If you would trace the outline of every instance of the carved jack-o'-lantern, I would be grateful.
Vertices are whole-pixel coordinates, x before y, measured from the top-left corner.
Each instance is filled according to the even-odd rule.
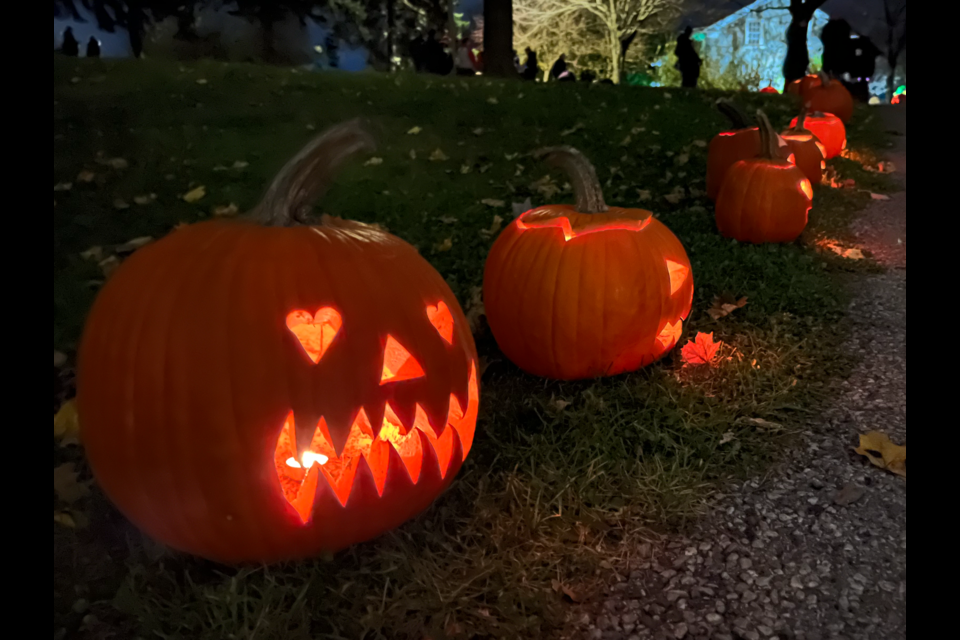
[[[525,212],[501,233],[488,255],[484,277],[484,302],[489,326],[503,353],[520,368],[535,375],[558,379],[577,379],[617,374],[640,368],[664,356],[676,345],[691,307],[694,287],[690,261],[679,239],[647,210],[606,206],[593,166],[575,149],[565,147],[542,150],[539,154],[566,170],[575,191],[576,205],[548,205]]]
[[[95,476],[106,493],[133,522],[159,540],[178,549],[219,561],[273,561],[333,551],[376,536],[422,511],[450,484],[472,446],[479,399],[477,355],[465,317],[444,280],[409,244],[372,226],[326,217],[317,225],[305,224],[302,217],[325,184],[324,178],[348,155],[373,144],[357,123],[346,123],[322,135],[285,167],[249,220],[203,222],[178,231],[132,255],[105,286],[89,316],[79,356],[78,401],[85,445]]]

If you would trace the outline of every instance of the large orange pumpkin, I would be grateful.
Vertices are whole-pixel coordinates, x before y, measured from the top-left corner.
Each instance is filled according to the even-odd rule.
[[[821,84],[815,87],[811,87],[803,96],[805,104],[811,112],[822,112],[832,114],[836,116],[845,123],[849,122],[853,112],[853,100],[851,95],[844,85],[838,80],[829,77],[822,73]]]
[[[781,136],[787,143],[793,153],[796,164],[810,181],[813,186],[821,183],[825,166],[825,147],[813,133],[804,127],[807,109],[803,108],[793,127],[783,132]]]
[[[667,227],[645,210],[606,206],[594,168],[576,149],[564,147],[541,150],[540,155],[568,172],[576,197],[576,205],[546,205],[523,213],[503,231],[491,249],[486,264],[483,289],[488,324],[503,353],[521,369],[535,375],[557,379],[581,379],[629,372],[661,358],[676,345],[691,307],[694,288],[690,262],[681,243]]]
[[[177,231],[132,255],[106,284],[89,315],[79,355],[78,402],[84,444],[97,481],[125,515],[151,536],[177,549],[222,562],[271,561],[309,556],[373,538],[424,510],[451,482],[472,446],[479,399],[477,355],[465,317],[444,279],[407,243],[370,225],[326,217],[317,225],[304,219],[330,172],[349,154],[373,145],[356,121],[332,128],[286,165],[248,220],[202,222]]]
[[[718,229],[723,236],[745,242],[757,243],[794,241],[801,234],[807,223],[813,195],[811,183],[796,165],[779,157],[775,132],[764,114],[758,111],[762,141],[762,153],[758,158],[737,162],[728,173],[716,203],[716,220]]]
[[[846,130],[844,124],[836,115],[824,113],[807,113],[804,122],[804,127],[816,136],[824,146],[824,159],[830,159],[840,155],[847,145]],[[790,128],[797,128],[799,118],[794,117],[790,122]]]
[[[706,191],[709,198],[715,201],[727,172],[732,165],[741,160],[755,157],[760,151],[760,135],[757,127],[751,125],[746,116],[731,100],[719,99],[715,105],[731,122],[731,129],[717,134],[711,141],[708,148],[706,183]],[[785,142],[780,153],[785,159],[790,155]]]

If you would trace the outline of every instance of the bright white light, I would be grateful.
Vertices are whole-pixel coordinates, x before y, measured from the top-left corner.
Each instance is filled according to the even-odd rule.
[[[325,465],[330,460],[327,456],[308,451],[303,456],[303,464],[299,463],[293,456],[286,460],[286,465],[292,468],[311,468],[315,464]]]

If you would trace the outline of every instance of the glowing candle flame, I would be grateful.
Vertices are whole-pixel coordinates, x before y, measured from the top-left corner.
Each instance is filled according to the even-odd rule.
[[[308,451],[303,454],[303,465],[293,457],[288,458],[286,461],[286,465],[292,468],[303,468],[310,469],[316,464],[324,465],[330,460],[327,456]]]

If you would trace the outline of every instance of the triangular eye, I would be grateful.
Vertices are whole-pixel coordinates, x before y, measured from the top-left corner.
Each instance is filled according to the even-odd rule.
[[[308,311],[299,310],[289,313],[286,320],[288,329],[297,337],[306,354],[314,364],[318,363],[327,350],[342,326],[342,318],[336,310],[330,307],[320,308],[313,316]]]
[[[439,301],[436,306],[427,306],[427,310],[428,319],[445,341],[449,344],[453,344],[454,322],[452,315],[448,307],[443,301]]]
[[[669,274],[671,286],[671,296],[682,287],[686,280],[689,273],[689,268],[686,266],[671,260],[667,259],[666,262]]]
[[[396,382],[423,377],[425,374],[419,362],[398,342],[392,336],[388,335],[384,350],[384,360],[381,385],[391,382]]]

